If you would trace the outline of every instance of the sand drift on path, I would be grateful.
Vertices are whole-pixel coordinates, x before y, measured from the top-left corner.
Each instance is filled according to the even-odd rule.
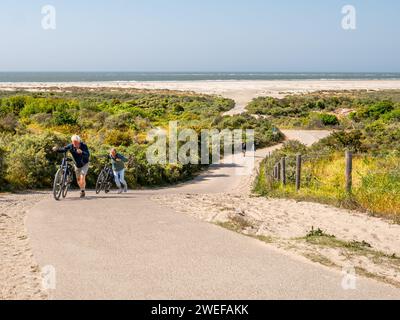
[[[339,269],[351,267],[359,274],[380,280],[400,287],[400,225],[393,224],[389,221],[370,216],[366,214],[337,208],[316,203],[300,202],[284,199],[270,199],[263,197],[257,197],[251,194],[252,186],[257,173],[250,176],[241,178],[241,182],[228,192],[205,194],[191,194],[158,195],[153,199],[161,204],[181,213],[188,214],[204,221],[218,224],[243,234],[262,239],[278,247],[303,256],[321,264]],[[296,140],[310,146],[317,141],[329,135],[328,131],[283,130],[288,140]],[[259,167],[261,159],[269,152],[280,146],[257,151],[256,169]],[[312,229],[322,231],[327,235],[335,237],[306,238]]]
[[[46,297],[46,293],[41,289],[41,280],[40,269],[34,259],[24,224],[27,211],[46,196],[40,193],[30,193],[28,194],[0,194],[0,300],[5,299],[41,299]]]
[[[340,269],[350,266],[358,270],[359,274],[366,275],[400,286],[400,253],[400,225],[394,225],[382,219],[370,217],[363,213],[353,212],[320,204],[281,199],[270,199],[230,193],[202,195],[187,194],[157,196],[153,198],[160,203],[178,212],[190,215],[205,221],[221,225],[238,232],[264,240],[278,247],[303,256],[322,264]],[[335,235],[335,242],[320,245],[308,242],[304,237],[314,228],[322,230],[328,235]],[[363,243],[368,246],[368,250],[354,250],[346,247]]]

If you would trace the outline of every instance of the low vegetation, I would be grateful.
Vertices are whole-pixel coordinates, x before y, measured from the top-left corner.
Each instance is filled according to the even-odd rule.
[[[398,267],[400,264],[400,258],[395,254],[386,254],[382,252],[375,250],[368,242],[364,241],[346,241],[338,239],[333,235],[326,234],[323,230],[319,229],[312,229],[305,237],[297,239],[305,241],[309,244],[316,245],[324,247],[337,248],[345,250],[350,254],[355,254],[367,256],[371,256],[376,259],[382,259],[384,258],[392,260]]]
[[[202,165],[151,165],[147,162],[146,153],[149,143],[146,139],[149,130],[157,128],[168,128],[169,121],[178,121],[180,127],[189,128],[199,132],[203,129],[215,128],[256,129],[256,144],[260,147],[273,144],[282,139],[282,135],[274,135],[272,126],[268,120],[264,119],[257,120],[248,115],[224,118],[222,114],[234,107],[234,101],[218,97],[175,92],[149,92],[145,91],[109,89],[87,90],[70,88],[62,92],[55,90],[48,92],[0,92],[0,189],[49,188],[57,165],[60,160],[51,150],[54,145],[62,146],[69,143],[69,137],[73,134],[79,134],[89,146],[91,150],[91,171],[88,178],[89,187],[93,186],[104,161],[103,155],[107,154],[110,147],[116,147],[131,159],[126,175],[130,186],[153,186],[174,183],[190,178],[202,169]]]
[[[400,95],[398,91],[368,92],[335,93],[332,98],[321,93],[308,96],[292,97],[279,102],[282,110],[288,109],[289,116],[279,116],[277,122],[294,124],[293,119],[304,119],[310,116],[307,110],[314,110],[324,105],[323,110],[338,114],[340,110],[352,110],[339,118],[339,124],[333,134],[308,148],[297,142],[290,142],[285,144],[284,148],[273,153],[270,159],[264,162],[256,183],[255,189],[259,194],[280,197],[286,197],[302,200],[322,202],[352,209],[364,210],[370,213],[392,218],[400,222],[400,122],[397,116],[400,111]],[[283,157],[287,158],[288,183],[285,187],[280,183],[269,178],[273,171],[273,166]],[[354,151],[353,170],[353,190],[349,194],[345,188],[345,163],[344,154],[346,150]],[[295,190],[295,158],[296,154],[303,154],[302,183],[300,191]],[[298,106],[299,101],[307,101],[307,107]],[[263,98],[252,106],[260,105],[260,101],[273,101]],[[337,126],[332,124],[320,126],[326,128]],[[271,122],[276,122],[272,117]]]
[[[247,109],[250,114],[255,114],[271,120],[274,124],[280,128],[326,129],[345,130],[364,130],[375,131],[387,126],[394,130],[393,134],[387,140],[391,138],[399,138],[400,133],[400,129],[398,125],[400,118],[400,91],[392,90],[386,91],[341,91],[337,92],[333,91],[321,92],[298,95],[290,95],[284,98],[280,99],[268,97],[260,97],[253,100],[249,105]]]
[[[234,232],[244,235],[248,237],[253,238],[268,244],[273,242],[273,238],[268,236],[263,235],[259,235],[254,232],[256,229],[252,222],[251,222],[245,218],[236,216],[232,216],[234,217],[230,217],[228,221],[222,222],[217,222],[216,225]]]

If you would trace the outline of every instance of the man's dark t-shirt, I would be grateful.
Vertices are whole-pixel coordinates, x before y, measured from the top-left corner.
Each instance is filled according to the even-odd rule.
[[[72,143],[68,145],[64,148],[60,148],[58,151],[59,153],[70,152],[75,162],[77,168],[81,168],[85,166],[85,165],[89,163],[90,155],[89,149],[88,149],[87,145],[81,142],[80,145],[79,149],[81,149],[82,153],[83,154],[78,154],[77,152],[77,148],[75,148]]]

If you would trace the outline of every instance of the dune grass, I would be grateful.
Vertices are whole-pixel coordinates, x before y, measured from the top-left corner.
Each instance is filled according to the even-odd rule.
[[[394,219],[396,222],[400,222],[400,158],[396,156],[374,157],[370,155],[355,156],[353,160],[353,188],[351,193],[347,193],[345,189],[345,162],[343,153],[335,153],[328,157],[323,157],[319,159],[311,159],[304,162],[302,172],[302,186],[299,192],[296,191],[294,181],[294,168],[289,166],[288,171],[288,184],[284,186],[278,182],[270,182],[265,173],[271,169],[265,162],[260,173],[256,183],[255,190],[259,194],[277,197],[290,198],[302,201],[312,201],[325,203],[350,209],[355,209]]]

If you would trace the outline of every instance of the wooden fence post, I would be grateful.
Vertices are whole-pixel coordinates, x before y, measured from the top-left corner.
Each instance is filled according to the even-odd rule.
[[[346,191],[347,193],[351,193],[352,191],[352,180],[353,160],[353,153],[350,151],[346,151]]]
[[[300,191],[301,185],[301,174],[302,162],[302,158],[301,154],[297,154],[296,157],[296,190],[297,192]]]
[[[281,160],[281,181],[283,186],[287,185],[286,184],[286,159],[284,156]]]
[[[265,162],[264,169],[265,177],[267,183],[269,180],[269,176],[267,168],[268,168],[268,157]]]
[[[269,170],[270,158],[268,157],[265,162],[265,168],[264,166],[265,173],[266,185],[267,183],[270,187],[272,185],[274,177],[272,171],[272,176],[271,173]]]
[[[281,162],[278,162],[277,167],[277,180],[280,181],[281,179]]]

